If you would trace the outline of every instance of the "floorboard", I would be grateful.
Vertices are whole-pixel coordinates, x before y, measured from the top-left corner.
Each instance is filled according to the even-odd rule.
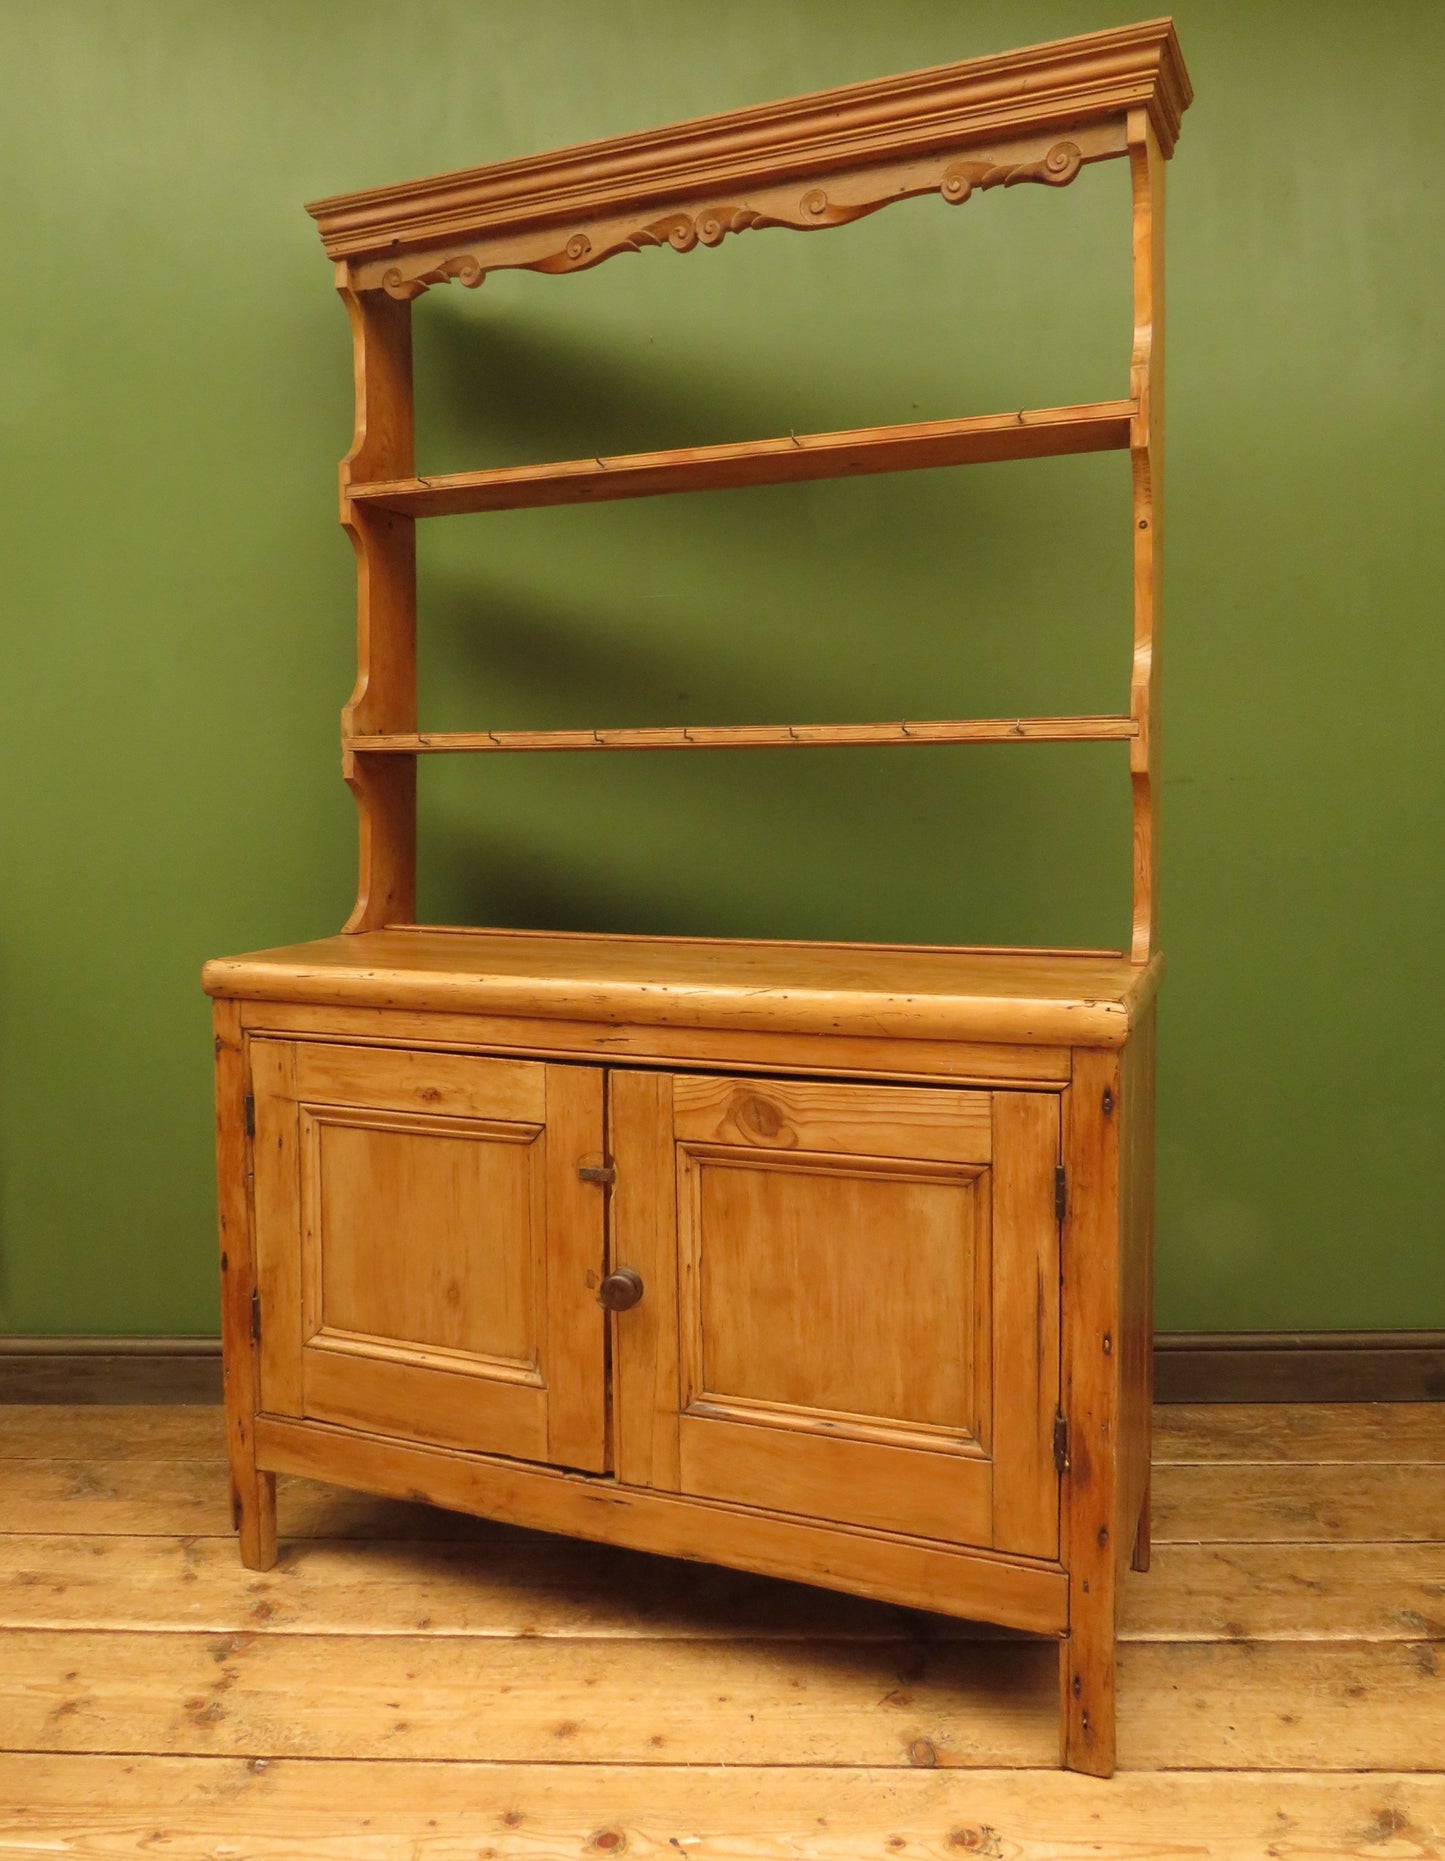
[[[1340,1462],[1445,1464],[1445,1403],[1263,1404],[1166,1404],[1155,1410],[1153,1447],[1156,1466],[1211,1462],[1325,1465]],[[0,1435],[0,1460],[225,1460],[222,1412],[218,1406],[63,1406],[6,1405]]]
[[[1445,1542],[1445,1471],[1428,1463],[1277,1464],[1219,1462],[1156,1466],[1153,1478],[1154,1543]],[[230,1529],[227,1478],[223,1462],[194,1460],[42,1459],[0,1460],[0,1533],[162,1535],[223,1535]],[[284,1475],[277,1486],[280,1536],[291,1540],[344,1537],[473,1541],[496,1533],[495,1525],[417,1505],[359,1494]]]
[[[584,1549],[567,1540],[501,1529],[474,1542],[343,1540],[292,1541],[274,1571],[257,1574],[241,1569],[232,1537],[0,1536],[0,1627],[321,1634],[412,1634],[707,1640],[767,1636],[778,1640],[999,1639],[1008,1631],[889,1606],[801,1585],[599,1545]],[[1273,1640],[1409,1641],[1445,1639],[1445,1545],[1234,1545],[1156,1547],[1151,1572],[1126,1580],[1120,1633],[1125,1640]]]
[[[258,1765],[226,1759],[80,1757],[0,1757],[0,1851],[9,1856],[71,1856],[86,1861],[141,1855],[246,1857],[246,1861],[471,1861],[500,1855],[526,1861],[589,1861],[611,1854],[643,1861],[875,1861],[879,1857],[950,1861],[969,1855],[1036,1861],[1128,1860],[1295,1861],[1420,1861],[1440,1854],[1445,1840],[1445,1778],[1409,1775],[1119,1775],[1108,1784],[1057,1772],[764,1769],[659,1766],[645,1772],[614,1765],[526,1766],[396,1762],[378,1765],[278,1760]]]
[[[231,1856],[253,1861],[459,1861],[487,1856],[916,1857],[1265,1857],[1445,1857],[1445,1416],[1439,1405],[1161,1408],[1156,1437],[1154,1568],[1124,1585],[1119,1671],[1121,1773],[1109,1784],[1056,1773],[1053,1645],[811,1588],[554,1538],[295,1480],[281,1481],[282,1561],[268,1574],[242,1570],[229,1528],[219,1411],[200,1408],[0,1408],[0,1857]]]

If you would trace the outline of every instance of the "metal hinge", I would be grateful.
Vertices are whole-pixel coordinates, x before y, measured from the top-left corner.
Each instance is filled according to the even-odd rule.
[[[1066,1213],[1066,1170],[1064,1165],[1058,1164],[1055,1170],[1055,1208],[1056,1220],[1062,1224]]]
[[[255,1120],[255,1100],[253,1095],[247,1094],[244,1099],[244,1125],[245,1135],[249,1138],[254,1138],[256,1129]]]
[[[1057,1472],[1062,1475],[1069,1470],[1068,1439],[1068,1423],[1062,1413],[1057,1413],[1054,1421],[1053,1438],[1053,1455]]]
[[[261,1304],[259,1291],[253,1290],[251,1295],[250,1318],[250,1334],[252,1342],[259,1345],[262,1332]]]

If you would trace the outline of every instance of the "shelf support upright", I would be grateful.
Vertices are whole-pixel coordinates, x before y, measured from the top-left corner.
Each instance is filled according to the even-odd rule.
[[[352,329],[356,416],[352,446],[339,467],[340,520],[351,539],[357,558],[357,680],[342,717],[343,774],[359,810],[359,877],[357,899],[344,931],[361,933],[415,918],[416,822],[416,758],[409,755],[374,757],[350,746],[356,735],[417,730],[415,520],[411,516],[362,506],[349,495],[352,484],[413,474],[414,432],[410,302],[398,302],[381,291],[355,289],[346,263],[337,264],[337,283]]]
[[[1131,395],[1137,406],[1130,438],[1133,496],[1134,639],[1130,707],[1139,732],[1129,746],[1133,806],[1133,909],[1131,956],[1134,963],[1147,963],[1159,946],[1159,660],[1163,526],[1164,338],[1164,270],[1165,190],[1164,157],[1146,109],[1128,112],[1127,131],[1132,188],[1134,329],[1131,362]]]

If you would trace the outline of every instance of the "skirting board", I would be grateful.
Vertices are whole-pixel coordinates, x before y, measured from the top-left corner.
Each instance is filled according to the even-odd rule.
[[[1155,1340],[1155,1394],[1159,1403],[1445,1400],[1445,1331],[1410,1330],[1390,1332],[1237,1333],[1223,1334],[1164,1333]],[[0,1403],[177,1404],[217,1402],[222,1398],[219,1341],[211,1338],[0,1337]]]
[[[1155,1398],[1157,1402],[1344,1402],[1445,1400],[1445,1331],[1404,1330],[1398,1331],[1197,1334],[1168,1332],[1155,1337]]]

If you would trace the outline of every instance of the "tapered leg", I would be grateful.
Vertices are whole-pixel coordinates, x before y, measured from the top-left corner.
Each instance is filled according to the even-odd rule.
[[[1149,1571],[1151,1559],[1151,1496],[1150,1485],[1146,1481],[1139,1518],[1136,1528],[1131,1565],[1132,1569],[1140,1573]]]
[[[1103,1586],[1106,1594],[1096,1595],[1092,1583],[1086,1579],[1071,1585],[1071,1629],[1060,1641],[1061,1764],[1067,1769],[1101,1777],[1112,1777],[1116,1763],[1115,1698],[1115,1625],[1113,1583]]]
[[[233,1528],[238,1532],[241,1561],[247,1569],[262,1571],[273,1568],[277,1555],[276,1533],[275,1474],[253,1469],[238,1481],[234,1470],[231,1475],[230,1488]]]

